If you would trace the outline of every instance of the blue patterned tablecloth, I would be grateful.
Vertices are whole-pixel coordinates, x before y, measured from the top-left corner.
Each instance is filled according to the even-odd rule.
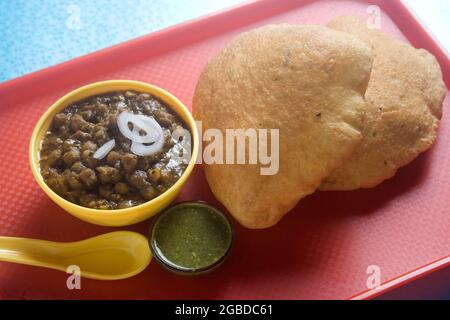
[[[243,2],[243,0],[191,0],[187,1],[177,0],[90,0],[0,0],[0,82],[68,60],[81,55],[125,41],[177,23],[216,11],[229,6]]]

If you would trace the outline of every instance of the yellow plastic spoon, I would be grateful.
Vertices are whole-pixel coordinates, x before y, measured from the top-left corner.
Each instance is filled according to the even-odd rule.
[[[147,238],[137,232],[123,231],[118,231],[75,242],[55,242],[23,238],[7,237],[0,237],[0,261],[4,261],[49,268],[66,272],[68,266],[75,265],[79,267],[83,277],[101,280],[116,280],[131,277],[143,271],[149,264],[152,257]]]

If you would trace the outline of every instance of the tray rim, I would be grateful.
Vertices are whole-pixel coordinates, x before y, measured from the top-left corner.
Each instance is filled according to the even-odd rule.
[[[372,299],[390,291],[400,287],[415,280],[419,279],[434,272],[447,267],[450,267],[450,255],[445,257],[434,261],[428,264],[424,265],[400,275],[387,281],[383,283],[377,288],[361,292],[350,297],[345,300],[363,300]]]
[[[30,90],[30,83],[46,80],[62,75],[67,69],[71,70],[75,66],[82,66],[94,64],[100,69],[99,61],[108,56],[117,56],[125,52],[134,51],[148,42],[154,42],[166,37],[172,37],[184,31],[184,34],[189,35],[189,40],[172,46],[171,50],[199,40],[208,38],[239,26],[243,25],[285,12],[317,0],[249,0],[245,2],[193,19],[105,48],[75,58],[70,60],[5,81],[0,83],[0,92],[4,101],[11,102],[26,101],[28,96],[36,96],[39,91],[35,88]],[[403,0],[349,0],[351,1],[362,2],[379,6],[389,15],[408,40],[415,46],[420,46],[425,48],[435,55],[440,64],[443,71],[443,77],[447,87],[450,88],[450,59],[449,55],[440,43],[428,30]],[[212,32],[206,30],[207,36],[196,37],[192,31],[214,22],[227,22],[228,25],[217,23],[221,27]],[[229,18],[233,18],[237,14],[249,13],[245,21],[229,23]],[[13,97],[14,91],[26,86],[30,91],[27,96]],[[85,80],[102,74],[102,70],[95,71],[91,70],[84,76]],[[68,86],[72,82],[70,78],[58,78],[60,86]],[[112,66],[109,62],[108,67],[109,72],[122,66],[118,63]],[[419,40],[412,40],[412,35],[415,31]],[[399,17],[395,18],[392,11],[397,11]],[[154,57],[162,53],[156,52]],[[189,34],[186,30],[190,30]]]
[[[204,35],[190,37],[188,41],[181,42],[151,56],[138,57],[143,60],[153,58],[159,55],[196,42],[260,20],[286,12],[317,0],[248,0],[242,3],[193,19],[102,49],[14,78],[0,83],[0,92],[1,100],[5,103],[23,103],[38,95],[42,89],[31,89],[26,96],[20,96],[14,95],[15,91],[25,87],[29,89],[36,81],[57,80],[59,88],[70,86],[73,81],[69,77],[63,78],[58,77],[71,69],[96,64],[103,59],[121,55],[126,52],[135,50],[148,43],[157,42],[166,37],[174,37],[187,32],[192,34],[192,31],[214,22],[224,21],[239,14],[257,12],[259,15],[252,15],[243,21],[225,24],[213,32],[208,32]],[[444,80],[449,92],[450,84],[450,61],[449,54],[435,37],[405,2],[404,0],[349,0],[351,1],[362,2],[379,6],[392,20],[413,46],[422,47],[434,54],[441,66]],[[420,266],[383,283],[377,288],[363,291],[346,298],[344,300],[362,300],[371,299],[436,271],[450,266],[450,254],[427,264]],[[95,72],[85,73],[83,80],[77,79],[77,82],[82,82],[103,73],[103,68]],[[127,63],[117,64],[112,67],[108,63],[108,73],[119,68]],[[397,11],[394,16],[393,11]]]

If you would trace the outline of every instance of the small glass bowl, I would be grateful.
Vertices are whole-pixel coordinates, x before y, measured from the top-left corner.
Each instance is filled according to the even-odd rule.
[[[216,208],[202,201],[197,201],[193,202],[181,202],[171,207],[158,215],[155,220],[150,229],[149,238],[151,250],[156,261],[166,269],[174,273],[182,275],[195,275],[204,274],[212,271],[219,267],[226,259],[229,255],[234,239],[234,232],[232,224],[224,214]],[[199,209],[219,218],[222,223],[223,230],[227,232],[228,239],[226,239],[227,245],[222,254],[219,258],[209,264],[198,267],[197,268],[180,265],[172,261],[165,255],[163,251],[158,245],[157,230],[163,220],[174,212],[183,208],[190,209]]]

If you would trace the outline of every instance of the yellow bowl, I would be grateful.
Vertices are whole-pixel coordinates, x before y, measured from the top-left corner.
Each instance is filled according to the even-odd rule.
[[[161,211],[171,203],[176,197],[193,170],[196,161],[199,145],[198,134],[195,122],[188,109],[178,99],[168,92],[156,86],[137,81],[123,80],[111,80],[107,81],[98,82],[81,87],[67,94],[54,103],[43,115],[38,122],[32,134],[29,149],[29,159],[32,172],[38,184],[49,197],[59,206],[71,214],[80,219],[94,224],[106,226],[124,226],[140,222],[147,219]],[[84,207],[73,203],[61,197],[48,187],[44,181],[40,173],[39,160],[39,151],[42,140],[52,121],[54,115],[70,105],[80,100],[96,95],[119,90],[133,90],[150,94],[165,102],[175,113],[179,115],[188,127],[191,133],[193,145],[192,150],[192,157],[185,171],[178,181],[170,188],[156,198],[137,206],[125,209],[111,210],[100,210]]]

